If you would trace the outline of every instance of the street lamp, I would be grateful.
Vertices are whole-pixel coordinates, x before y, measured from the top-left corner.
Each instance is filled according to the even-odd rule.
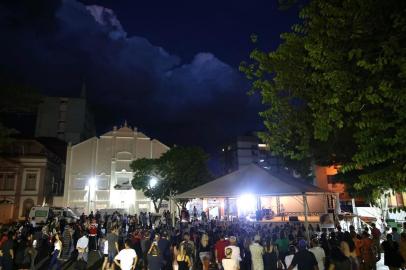
[[[94,191],[96,184],[96,179],[95,177],[91,177],[90,179],[89,177],[88,184],[88,216],[90,213],[90,203],[91,195],[90,195],[91,193],[92,187]]]
[[[152,188],[156,187],[156,186],[158,183],[158,179],[156,177],[152,176],[151,178],[150,176],[149,183],[149,187]]]

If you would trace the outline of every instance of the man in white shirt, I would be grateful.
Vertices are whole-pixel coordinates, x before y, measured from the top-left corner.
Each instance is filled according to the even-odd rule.
[[[231,236],[229,239],[230,245],[225,248],[225,251],[228,247],[229,248],[232,250],[231,257],[231,259],[235,260],[236,264],[239,270],[240,261],[242,260],[240,254],[240,249],[237,245],[237,240],[235,236]]]
[[[318,241],[315,237],[313,240],[312,238],[311,245],[313,247],[308,250],[313,253],[317,261],[319,270],[323,270],[325,269],[324,265],[325,261],[325,254],[324,249],[319,246],[318,243]]]
[[[114,262],[119,266],[121,270],[134,270],[137,262],[137,255],[134,249],[130,248],[131,242],[128,238],[125,242],[125,249],[121,250],[118,254],[114,259]]]
[[[88,260],[88,248],[89,240],[86,234],[85,234],[80,238],[79,238],[77,243],[76,248],[78,251],[78,256],[77,258],[78,260],[83,259],[86,263]]]
[[[254,243],[249,246],[249,249],[251,253],[252,269],[255,270],[264,270],[263,257],[264,250],[262,246],[260,244],[261,239],[259,235],[255,235],[254,239]]]
[[[234,259],[230,258],[232,257],[232,249],[227,247],[226,249],[225,247],[225,257],[226,258],[222,259],[222,268],[225,270],[238,270],[239,268],[239,267]]]
[[[36,228],[36,224],[35,217],[32,217],[31,221],[30,222],[32,227],[35,228]]]

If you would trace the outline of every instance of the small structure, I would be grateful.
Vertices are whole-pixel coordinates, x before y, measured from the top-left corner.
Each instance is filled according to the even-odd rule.
[[[244,218],[265,222],[269,221],[276,222],[284,222],[290,220],[319,223],[320,216],[330,213],[339,213],[338,195],[327,191],[311,184],[304,179],[296,178],[284,171],[275,171],[267,170],[253,164],[216,179],[210,182],[178,195],[174,198],[183,199],[201,199],[201,210],[208,212],[210,216],[226,219],[230,219],[235,217]],[[262,214],[258,217],[259,209]]]

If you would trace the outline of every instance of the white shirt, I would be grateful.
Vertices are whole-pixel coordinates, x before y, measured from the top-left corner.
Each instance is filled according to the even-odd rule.
[[[235,259],[228,259],[224,258],[226,259],[222,259],[222,265],[224,270],[237,270],[238,268],[237,263]]]
[[[103,250],[103,254],[108,254],[108,242],[106,239],[104,242]]]
[[[325,253],[323,248],[319,247],[314,247],[309,249],[309,251],[313,253],[318,263],[318,269],[320,270],[324,270],[324,263]]]
[[[55,241],[54,246],[54,250],[58,250],[61,251],[62,247],[62,242],[60,241]]]
[[[78,248],[87,249],[89,241],[89,240],[86,236],[82,236],[79,240],[78,238],[77,246],[76,247]]]
[[[133,249],[122,249],[115,258],[116,259],[120,261],[121,269],[122,270],[131,270],[134,262],[134,260],[137,256],[135,250]]]
[[[290,266],[293,259],[294,255],[287,255],[285,258],[285,263],[288,268]],[[293,269],[293,270],[297,270],[297,264]]]
[[[230,245],[226,247],[225,250],[228,248],[231,248],[232,250],[231,259],[237,260],[236,261],[237,263],[241,261],[242,260],[240,254],[240,248],[238,246]]]

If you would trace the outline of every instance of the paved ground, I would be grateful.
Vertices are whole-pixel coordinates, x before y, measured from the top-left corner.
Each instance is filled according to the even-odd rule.
[[[377,270],[389,270],[389,269],[388,267],[384,265],[383,258],[383,253],[381,259],[377,264]]]
[[[99,252],[90,252],[89,256],[88,269],[92,270],[101,269],[102,263],[102,259],[98,253]],[[74,270],[75,266],[74,262],[70,261],[66,261],[68,262],[63,262],[62,267],[63,270]],[[377,264],[377,270],[389,270],[388,266],[384,266],[383,259],[383,255],[382,253],[382,258]],[[38,269],[39,270],[47,270],[48,268],[49,263],[49,259],[45,260],[43,260],[42,263]]]
[[[92,250],[89,254],[88,267],[86,268],[92,270],[101,269],[102,264],[103,262],[98,252]],[[61,262],[63,270],[74,270],[75,268],[75,262],[71,261],[64,261],[66,262]],[[48,257],[47,259],[43,260],[37,267],[39,267],[38,270],[47,270],[50,261]]]

